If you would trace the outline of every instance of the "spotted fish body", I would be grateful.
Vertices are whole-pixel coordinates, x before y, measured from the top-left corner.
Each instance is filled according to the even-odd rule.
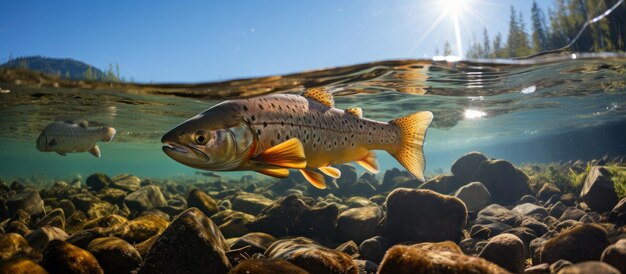
[[[100,150],[96,143],[100,141],[110,142],[113,138],[116,132],[114,128],[108,127],[93,128],[91,129],[87,128],[88,124],[86,121],[75,122],[63,121],[54,121],[43,129],[36,142],[36,146],[39,151],[46,152],[55,152],[63,156],[67,153],[82,152],[89,152],[95,156],[100,158]]]
[[[432,113],[426,111],[417,113],[387,122],[381,122],[363,118],[361,109],[353,108],[345,110],[334,108],[334,102],[331,94],[323,90],[311,89],[300,95],[281,94],[247,99],[225,101],[186,121],[163,136],[164,150],[170,157],[184,164],[197,168],[208,170],[251,170],[275,177],[287,177],[289,168],[299,169],[307,180],[320,189],[325,187],[323,176],[318,171],[332,177],[339,177],[341,172],[330,165],[355,161],[371,172],[378,172],[378,164],[373,150],[385,150],[393,156],[414,175],[423,180],[423,172],[424,162],[422,148],[426,130],[432,119]]]

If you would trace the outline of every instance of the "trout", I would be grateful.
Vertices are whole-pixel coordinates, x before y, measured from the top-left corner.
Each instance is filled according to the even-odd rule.
[[[416,178],[424,180],[423,172],[425,164],[423,152],[424,137],[434,115],[428,111],[422,111],[386,122],[381,122],[364,118],[361,108],[349,108],[345,110],[335,108],[332,94],[322,89],[313,88],[305,91],[302,95],[288,94],[271,95],[246,99],[224,101],[185,121],[168,132],[161,139],[163,151],[174,160],[191,167],[211,171],[239,171],[248,170],[279,178],[288,177],[290,168],[299,170],[309,182],[317,188],[324,189],[326,186],[323,174],[337,179],[341,176],[340,171],[331,165],[355,161],[369,172],[378,173],[379,167],[374,150],[383,150],[389,153]]]
[[[100,150],[96,142],[100,141],[109,142],[115,137],[116,129],[109,127],[104,127],[88,129],[88,121],[55,121],[44,128],[36,141],[36,146],[39,151],[46,152],[55,152],[63,156],[67,153],[79,152],[83,152],[87,151],[98,158],[101,156]]]

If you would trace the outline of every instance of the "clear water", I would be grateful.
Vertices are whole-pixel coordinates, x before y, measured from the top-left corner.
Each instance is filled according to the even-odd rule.
[[[276,76],[211,83],[189,84],[112,84],[65,81],[21,71],[1,71],[0,80],[0,118],[0,176],[6,180],[17,178],[50,178],[69,179],[101,171],[110,175],[125,173],[154,178],[198,176],[195,170],[173,161],[161,151],[160,137],[169,129],[188,118],[224,100],[284,92],[300,92],[306,87],[325,87],[333,90],[338,108],[362,107],[366,118],[385,121],[421,110],[433,111],[435,118],[426,138],[425,153],[427,162],[426,173],[437,173],[448,170],[453,160],[470,151],[480,151],[491,157],[507,159],[515,163],[587,159],[626,154],[626,54],[598,53],[594,54],[563,55],[531,60],[481,60],[454,62],[423,60],[396,60]],[[100,144],[102,158],[96,158],[87,153],[73,153],[64,157],[53,153],[43,153],[36,150],[35,141],[41,130],[52,120],[87,119],[94,125],[107,125],[115,127],[118,133],[113,142]],[[398,162],[384,152],[378,152],[382,170],[399,166]],[[243,173],[219,173],[223,176],[239,176]]]

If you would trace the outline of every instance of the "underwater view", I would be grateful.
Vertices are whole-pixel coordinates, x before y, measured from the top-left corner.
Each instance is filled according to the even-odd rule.
[[[236,43],[236,51],[220,50],[221,45],[176,43],[176,50],[158,46],[150,26],[131,18],[170,12],[183,22],[204,16],[164,5],[137,16],[129,11],[147,8],[136,3],[125,13],[111,15],[132,32],[140,33],[138,40],[119,39],[118,49],[76,26],[69,41],[37,44],[26,32],[44,36],[55,25],[26,24],[19,18],[0,19],[0,36],[12,40],[0,47],[7,56],[0,69],[0,273],[626,273],[626,26],[625,1],[535,1],[426,0],[418,3],[347,3],[340,7],[324,3],[253,5],[261,11],[276,8],[296,16],[330,10],[341,14],[336,27],[342,29],[363,14],[388,21],[405,11],[430,23],[450,20],[450,26],[433,25],[406,51],[380,55],[380,48],[395,49],[394,40],[376,42],[376,50],[366,51],[345,33],[335,37],[336,48],[351,44],[342,57],[322,58],[325,47],[312,40],[310,47],[294,42],[295,49],[260,47],[256,60],[238,38],[263,34],[263,28],[283,30],[287,34],[333,29],[333,22],[322,22],[316,28],[298,21],[293,29],[258,20],[241,4],[201,4],[202,8],[226,11],[208,23],[193,22],[208,28],[228,29],[253,21],[256,27],[215,38],[215,44]],[[500,26],[489,25],[490,19],[468,28],[466,14],[491,8],[503,14],[492,15]],[[97,16],[120,7],[116,4],[91,7],[64,5]],[[126,56],[130,69],[126,75],[106,55]],[[46,16],[60,7],[44,4],[28,16]],[[378,29],[365,23],[373,39],[401,28]],[[108,71],[65,56],[72,55],[101,64],[108,62]],[[194,27],[173,25],[162,30],[176,38],[182,29]],[[24,8],[28,3],[0,3],[4,10]],[[422,12],[430,7],[446,11],[439,17]],[[101,44],[101,48],[85,50],[78,39],[90,45]],[[164,59],[165,67],[147,61],[157,56]],[[88,15],[68,15],[68,24]],[[266,34],[264,41],[290,39]],[[206,56],[196,51],[205,47],[215,50]],[[292,52],[303,56],[299,62],[290,61]],[[101,27],[101,36],[112,35],[109,29]],[[201,68],[190,73],[184,66]],[[215,28],[220,19],[229,23]]]

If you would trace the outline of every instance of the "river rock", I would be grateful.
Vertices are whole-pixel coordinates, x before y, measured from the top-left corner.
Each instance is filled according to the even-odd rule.
[[[612,181],[610,173],[605,167],[599,166],[592,167],[587,176],[580,195],[581,199],[594,211],[601,212],[609,211],[615,207],[618,202],[618,198]]]
[[[327,204],[329,205],[311,207],[306,209],[300,213],[290,232],[293,235],[303,236],[326,242],[333,236],[337,223],[339,212],[337,205],[333,204]]]
[[[465,225],[467,217],[467,211],[462,201],[454,197],[439,194],[429,190],[398,188],[391,192],[388,196],[386,202],[386,211],[382,235],[392,243],[396,243],[408,241],[421,242],[436,242],[448,240],[458,242],[463,234],[463,228]]]
[[[217,226],[197,208],[190,208],[179,215],[162,233],[154,243],[146,256],[145,256],[143,265],[138,273],[227,273],[231,267],[231,265],[225,254],[230,250]]]
[[[24,257],[32,259],[38,261],[41,259],[41,253],[35,249],[31,248],[26,239],[19,234],[15,233],[0,233],[0,262],[6,262],[13,259],[20,257]]]
[[[211,216],[219,211],[217,204],[212,198],[202,191],[198,189],[193,189],[189,194],[186,201],[188,207],[195,207],[199,209],[207,216]]]
[[[582,210],[574,207],[570,207],[565,210],[559,219],[562,222],[568,220],[572,220],[577,221],[581,219],[585,214],[586,213]]]
[[[129,243],[117,237],[105,237],[95,239],[90,242],[87,248],[87,250],[95,256],[102,268],[107,273],[129,273],[135,269],[139,268],[141,264],[141,257],[138,251]]]
[[[101,190],[100,191],[97,195],[99,198],[112,204],[118,205],[119,206],[123,206],[123,203],[127,195],[126,191],[120,189],[108,187]]]
[[[76,210],[75,206],[74,205],[70,200],[66,199],[63,199],[59,201],[56,206],[64,211],[64,216],[71,216]]]
[[[154,185],[149,185],[140,188],[140,189],[127,195],[124,201],[127,207],[131,210],[131,214],[135,216],[144,211],[155,208],[162,207],[167,205],[166,201],[159,187]]]
[[[91,175],[86,179],[86,185],[95,191],[99,191],[104,188],[105,188],[111,184],[111,180],[106,174],[100,173],[96,173]]]
[[[360,258],[363,259],[378,263],[381,261],[385,253],[390,246],[389,241],[380,236],[376,236],[369,239],[364,240],[359,246]]]
[[[607,247],[603,252],[601,256],[601,261],[607,263],[621,271],[622,273],[626,273],[626,239],[621,239],[613,244]]]
[[[454,176],[448,175],[439,175],[432,178],[420,185],[419,184],[419,189],[431,190],[438,193],[444,194],[448,194],[453,193],[459,188],[463,186],[463,182]]]
[[[548,201],[549,199],[555,195],[559,195],[560,198],[561,192],[559,188],[559,187],[554,184],[550,183],[545,183],[541,188],[537,194],[537,196],[540,200],[544,201]]]
[[[358,269],[356,265],[348,254],[321,246],[309,239],[301,237],[291,239],[279,240],[270,246],[265,253],[266,257],[286,260],[296,265],[313,274],[317,273],[358,274]]]
[[[260,213],[263,209],[273,204],[273,201],[261,195],[248,193],[241,193],[236,195],[230,199],[232,206],[233,210],[241,211],[249,214],[256,215]]]
[[[91,253],[85,250],[64,241],[56,240],[50,242],[44,251],[43,256],[42,265],[49,273],[104,273],[97,260]]]
[[[621,272],[617,269],[608,264],[602,262],[592,261],[587,262],[583,262],[571,265],[563,268],[556,273],[559,274],[577,274],[584,273],[605,274],[620,274]]]
[[[158,214],[152,213],[144,214],[135,219],[124,224],[118,229],[115,235],[125,240],[130,243],[137,243],[145,241],[153,236],[158,234],[165,230],[169,223],[168,220]]]
[[[500,266],[505,269],[514,273],[522,273],[525,265],[525,261],[524,244],[520,238],[512,234],[505,233],[496,236],[490,239],[479,255],[479,257],[483,258]]]
[[[602,252],[609,244],[609,242],[606,230],[600,226],[592,224],[582,224],[563,232],[551,239],[544,241],[539,251],[540,259],[540,263],[552,263],[560,259],[564,259],[576,263],[591,260],[600,260]]]
[[[62,209],[60,208],[55,208],[55,209],[51,211],[35,224],[34,228],[39,228],[48,225],[57,227],[63,230],[65,229],[65,215]]]
[[[512,212],[523,216],[538,216],[540,219],[549,215],[548,211],[543,207],[535,204],[529,203],[526,203],[515,206],[512,210]]]
[[[23,210],[35,219],[42,217],[45,215],[44,203],[37,191],[31,188],[26,188],[14,195],[8,198],[5,202],[11,216],[13,216],[19,209]]]
[[[468,211],[478,212],[485,207],[491,203],[491,195],[482,183],[478,182],[472,182],[460,188],[455,192],[454,196],[464,202],[466,206]]]
[[[310,273],[300,267],[293,264],[285,260],[279,259],[248,259],[250,260],[245,260],[240,263],[228,273],[233,274],[248,274],[252,273],[259,274],[269,274],[284,273],[305,274]]]
[[[237,249],[245,247],[250,245],[250,254],[259,253],[263,254],[276,240],[273,236],[266,233],[258,232],[253,232],[247,234],[240,237],[230,245],[230,249]]]
[[[459,254],[463,254],[463,253],[460,247],[455,243],[451,241],[446,241],[442,242],[428,242],[416,244],[412,245],[412,247],[420,248],[420,249],[429,251],[442,252],[450,252]]]
[[[268,233],[276,237],[280,237],[288,235],[293,228],[300,214],[309,208],[299,196],[295,195],[290,195],[278,200],[262,210],[255,221],[248,224],[249,231],[255,231]]]
[[[485,160],[480,166],[475,177],[475,181],[481,182],[489,191],[495,203],[503,205],[509,205],[513,204],[523,196],[531,193],[528,183],[528,178],[525,173],[513,166],[510,162],[502,160]]]
[[[383,212],[379,206],[368,206],[366,207],[353,208],[345,211],[340,214],[337,223],[337,235],[340,240],[352,240],[357,243],[360,243],[365,240],[374,236],[376,232],[376,229],[383,216]]]
[[[549,215],[557,219],[561,217],[563,213],[567,210],[567,207],[560,201],[556,203],[549,208]]]
[[[608,216],[608,221],[618,226],[622,226],[626,224],[626,198],[623,198],[623,199],[619,201],[617,205],[612,209]]]
[[[500,205],[496,204],[491,204],[480,211],[477,216],[475,223],[480,224],[486,224],[496,222],[502,223],[506,224],[510,226],[514,226],[520,221],[520,217],[514,213],[510,210]]]
[[[389,249],[380,265],[378,273],[383,274],[436,273],[506,273],[509,272],[495,264],[481,258],[474,257],[447,251],[441,252],[424,250],[419,248],[403,245],[396,245]]]
[[[50,242],[54,240],[65,240],[69,237],[67,233],[61,229],[57,227],[51,226],[44,226],[36,230],[35,230],[26,236],[26,240],[28,241],[30,246],[41,252],[45,249]]]
[[[21,274],[47,274],[48,272],[42,267],[32,260],[27,258],[17,258],[17,259],[9,261],[5,263],[0,264],[0,273]]]
[[[112,178],[111,181],[110,187],[116,188],[129,192],[133,192],[139,190],[141,186],[141,179],[135,176],[127,174],[121,174]]]
[[[462,182],[467,183],[474,179],[477,171],[482,163],[487,160],[486,156],[478,152],[471,152],[464,155],[455,161],[451,167],[451,171],[453,175],[461,180]]]

